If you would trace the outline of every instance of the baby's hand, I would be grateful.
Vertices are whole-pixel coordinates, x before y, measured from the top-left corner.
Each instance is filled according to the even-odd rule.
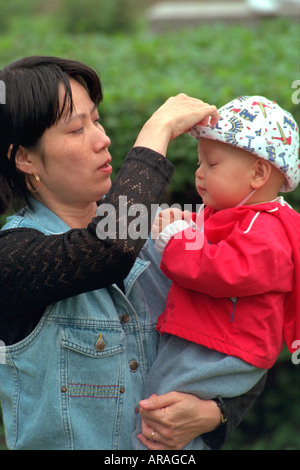
[[[156,240],[156,239],[161,231],[170,224],[177,220],[185,220],[189,222],[191,217],[191,213],[187,211],[182,211],[176,208],[169,208],[171,209],[166,209],[160,212],[154,221],[151,232],[152,239]]]

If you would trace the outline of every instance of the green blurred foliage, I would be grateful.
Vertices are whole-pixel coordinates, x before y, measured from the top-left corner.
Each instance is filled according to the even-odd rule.
[[[61,56],[81,60],[95,68],[99,73],[104,87],[104,100],[100,107],[103,124],[112,140],[111,149],[115,174],[121,166],[126,153],[134,143],[139,130],[151,113],[170,96],[182,92],[220,106],[240,95],[264,95],[279,102],[281,106],[290,111],[300,124],[300,105],[292,102],[293,82],[300,79],[299,58],[300,44],[299,23],[284,19],[266,19],[248,27],[237,24],[226,25],[218,23],[185,30],[153,35],[144,26],[146,21],[134,14],[139,1],[91,0],[84,2],[72,0],[52,0],[46,3],[39,0],[15,0],[11,2],[0,0],[0,67],[23,56],[36,54]],[[299,366],[292,364],[290,355],[285,351],[270,373],[266,391],[232,436],[225,449],[300,449],[299,423],[300,417],[299,393],[300,387]],[[176,172],[165,197],[165,202],[182,204],[199,202],[194,189],[194,175],[197,157],[197,143],[189,135],[183,135],[169,145],[168,157],[175,164]],[[285,197],[296,209],[300,211],[300,188]],[[126,24],[120,24],[120,15]]]
[[[135,0],[84,0],[82,3],[77,0],[61,0],[58,12],[63,19],[63,24],[67,33],[81,33],[100,32],[110,34],[116,30],[128,32],[132,29],[139,5]]]

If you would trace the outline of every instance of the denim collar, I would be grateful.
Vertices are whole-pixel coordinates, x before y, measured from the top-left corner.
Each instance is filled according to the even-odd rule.
[[[32,197],[30,201],[32,207],[26,207],[23,211],[22,215],[40,226],[40,228],[44,233],[49,234],[55,234],[64,233],[71,228],[60,218],[53,212],[44,205],[34,198]]]

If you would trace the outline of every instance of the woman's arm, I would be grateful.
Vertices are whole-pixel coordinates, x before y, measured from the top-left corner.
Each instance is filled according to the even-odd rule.
[[[164,158],[169,140],[182,133],[198,121],[206,123],[209,118],[216,113],[215,107],[207,105],[198,100],[181,95],[169,100],[150,117],[139,134],[135,147],[130,151],[117,177],[105,199],[104,203],[113,209],[116,226],[116,236],[103,236],[100,226],[105,214],[99,215],[84,229],[75,229],[63,234],[46,236],[38,231],[22,228],[0,232],[0,289],[4,294],[0,299],[0,338],[8,345],[27,335],[37,323],[47,305],[80,293],[105,287],[123,279],[129,272],[150,231],[151,225],[151,205],[158,204],[173,174],[173,166]],[[134,223],[134,216],[129,217],[129,210],[136,204],[143,208],[142,213],[145,237],[131,237],[128,231],[129,224]],[[16,333],[16,325],[21,326]],[[161,150],[161,154],[154,150]]]
[[[188,132],[196,121],[198,126],[216,125],[219,117],[216,107],[203,102],[203,101],[193,98],[182,93],[174,97],[169,98],[161,107],[157,109],[143,127],[136,141],[135,146],[146,146],[166,156],[169,141],[174,139],[183,133]]]
[[[26,336],[38,321],[47,305],[74,295],[108,286],[126,277],[146,239],[132,239],[128,237],[121,238],[117,236],[113,238],[99,239],[97,232],[97,226],[104,216],[98,216],[89,225],[87,229],[74,229],[60,235],[45,235],[36,229],[20,228],[0,231],[0,289],[5,295],[0,295],[0,337],[7,345],[15,343],[16,333],[19,341],[21,334]],[[146,231],[150,231],[151,204],[158,203],[170,180],[173,172],[173,167],[163,156],[145,148],[134,148],[129,153],[126,160],[105,200],[115,211],[117,235],[124,227],[122,216],[135,203],[142,204],[145,208],[143,221],[146,225]],[[126,195],[126,205],[120,208],[119,199],[120,195]],[[15,331],[19,324],[20,333]]]
[[[182,449],[195,438],[201,435],[208,446],[212,449],[220,449],[224,444],[231,433],[238,425],[249,410],[253,405],[256,399],[262,392],[264,388],[266,379],[266,374],[250,391],[241,396],[229,399],[223,399],[225,407],[226,422],[222,425],[222,413],[215,400],[202,400],[192,395],[172,392],[159,396],[153,396],[140,402],[140,411],[142,418],[143,425],[142,432],[138,437],[145,446],[152,450],[169,450]],[[155,441],[153,442],[151,435]]]
[[[140,412],[142,419],[142,433],[137,436],[146,447],[151,450],[179,450],[183,448],[196,437],[205,432],[209,432],[215,429],[221,423],[221,413],[219,408],[215,402],[211,400],[201,400],[195,396],[184,393],[170,392],[160,396],[153,396],[140,402]]]
[[[101,224],[106,215],[99,215],[84,229],[75,229],[61,235],[46,236],[35,230],[22,231],[14,230],[2,231],[0,241],[1,245],[0,256],[1,263],[0,284],[3,293],[7,291],[6,300],[28,307],[31,301],[38,305],[45,305],[79,293],[107,286],[124,278],[130,270],[151,229],[151,208],[153,204],[158,204],[165,191],[174,171],[173,165],[164,158],[169,141],[179,135],[199,121],[207,122],[210,117],[216,115],[215,107],[207,105],[201,101],[182,94],[168,100],[150,117],[141,130],[134,148],[130,151],[103,203],[113,211],[115,219],[115,236],[102,235]],[[136,205],[143,208],[142,219],[144,237],[132,237],[128,230],[129,224],[134,223],[134,216],[129,215],[130,209]],[[101,205],[97,212],[101,214]],[[54,284],[57,289],[51,289]]]

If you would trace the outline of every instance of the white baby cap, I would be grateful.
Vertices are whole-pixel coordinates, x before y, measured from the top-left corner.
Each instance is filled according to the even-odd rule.
[[[216,127],[206,126],[208,127],[195,126],[190,130],[190,134],[197,139],[202,137],[223,142],[241,148],[254,154],[268,161],[278,168],[285,176],[287,181],[280,190],[282,192],[289,192],[296,188],[300,181],[300,162],[298,158],[299,152],[299,130],[296,122],[291,114],[280,107],[277,103],[262,96],[242,96],[230,102],[222,107],[218,110],[220,117]]]

